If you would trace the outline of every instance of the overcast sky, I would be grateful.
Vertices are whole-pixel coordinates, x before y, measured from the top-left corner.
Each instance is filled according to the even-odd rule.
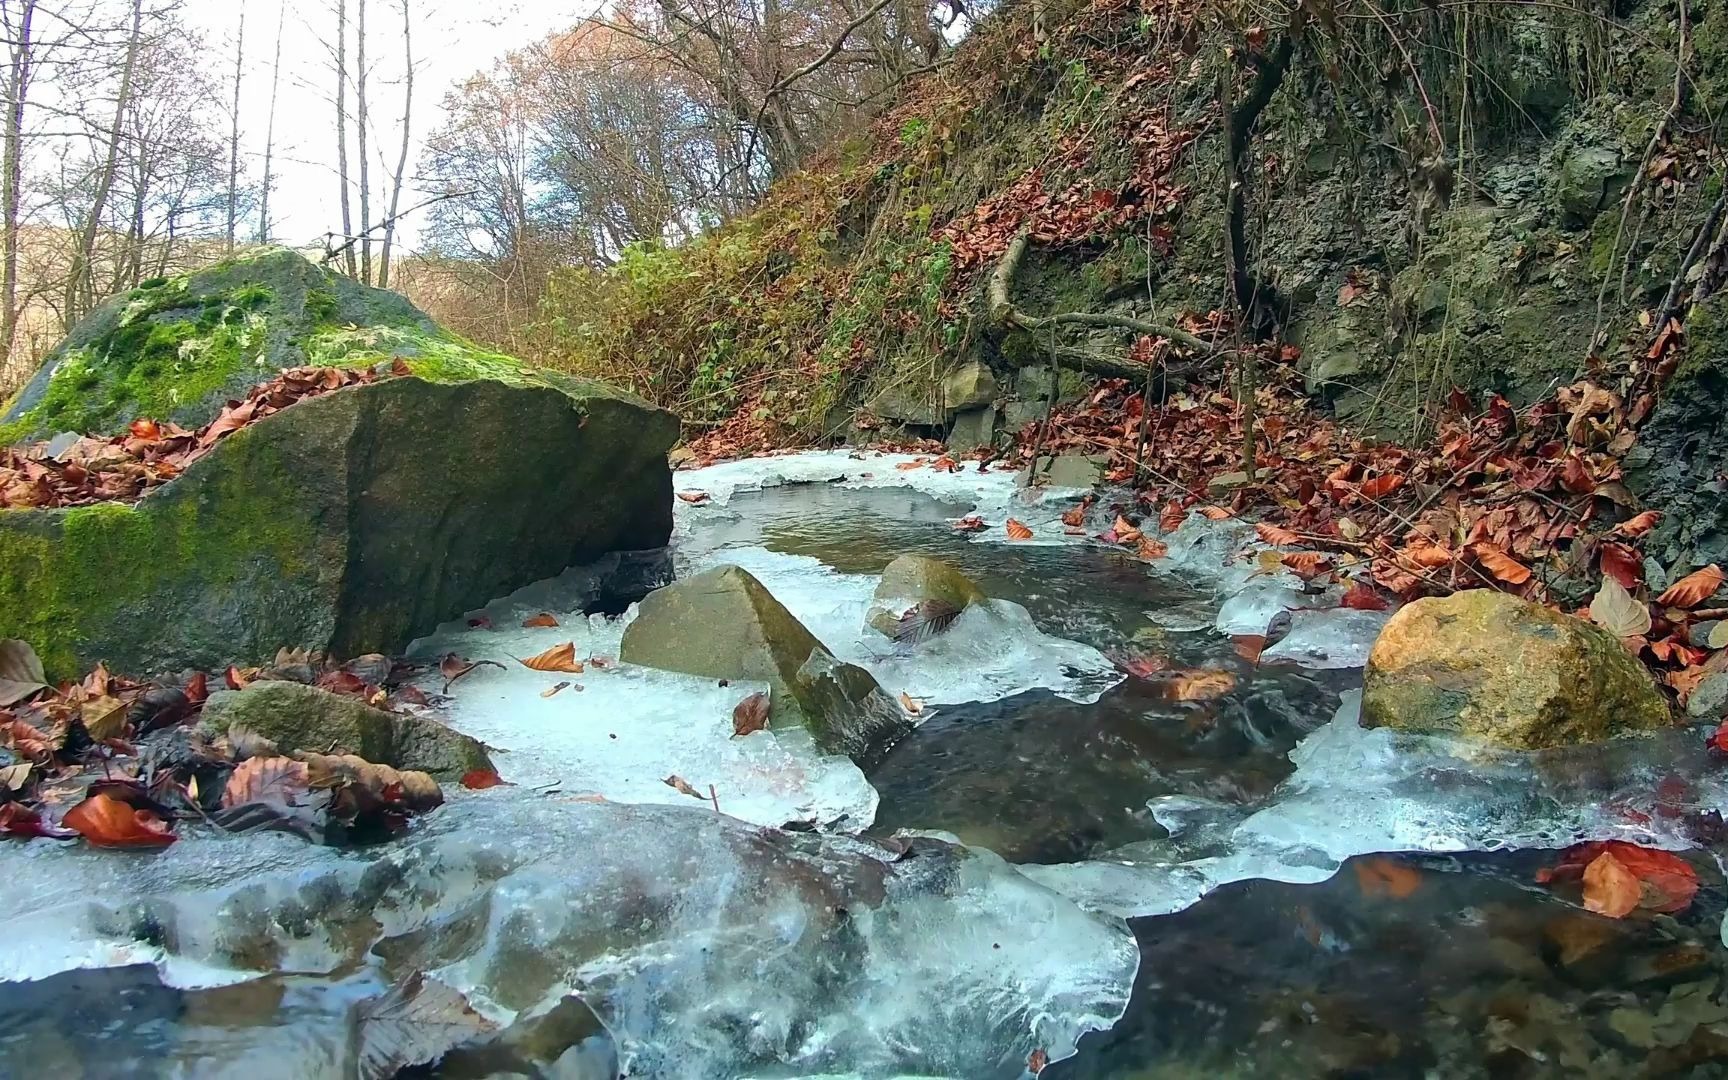
[[[232,78],[233,49],[241,12],[245,11],[244,70],[241,93],[242,141],[252,179],[262,177],[278,15],[284,10],[271,217],[274,237],[295,246],[321,244],[325,232],[341,232],[336,176],[332,63],[326,43],[335,37],[335,0],[186,0],[185,18],[205,35],[212,51],[211,61],[225,84]],[[487,68],[506,52],[570,25],[597,6],[592,0],[409,0],[414,14],[416,74],[409,169],[413,177],[426,134],[440,124],[445,91],[469,75]],[[402,107],[402,0],[368,0],[369,97],[380,142],[371,155],[374,221],[384,216],[378,206],[387,193],[384,162],[393,170],[399,147],[398,121]],[[417,237],[417,220],[405,220],[410,249]],[[411,188],[402,195],[406,207],[424,196]],[[350,21],[356,0],[348,0]]]

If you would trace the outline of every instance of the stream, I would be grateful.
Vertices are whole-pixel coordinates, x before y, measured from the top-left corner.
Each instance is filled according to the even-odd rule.
[[[0,846],[0,1076],[334,1078],[398,1074],[377,1055],[460,1029],[472,1037],[420,1076],[887,1077],[1051,1077],[1728,1075],[1723,873],[1686,825],[1728,798],[1696,731],[1557,752],[1505,754],[1357,726],[1360,667],[1385,615],[1337,608],[1336,597],[1258,567],[1245,526],[1191,517],[1154,564],[1066,533],[1059,519],[1079,492],[1021,493],[1013,473],[895,468],[915,458],[834,451],[744,461],[676,474],[680,500],[670,566],[679,577],[728,563],[744,566],[836,654],[920,706],[919,725],[868,774],[793,730],[732,737],[732,707],[755,687],[602,662],[575,676],[532,672],[512,660],[573,639],[578,657],[615,657],[628,613],[593,611],[598,581],[643,568],[616,557],[518,592],[417,642],[411,654],[497,660],[456,682],[438,716],[489,744],[508,787],[446,790],[449,801],[400,841],[338,851],[277,833],[222,836],[190,829],[160,853],[105,852],[42,840]],[[1608,921],[1535,879],[1559,849],[1583,839],[1619,839],[1683,850],[1704,885],[1684,912]],[[908,551],[952,562],[992,597],[921,643],[900,646],[864,625],[881,568]],[[1165,667],[1229,672],[1235,686],[1206,700],[1182,700],[1163,675],[1127,676],[1117,661],[1154,658]],[[1251,665],[1230,642],[1287,610],[1291,631]],[[404,1002],[392,989],[418,973],[438,989]],[[1034,530],[1032,541],[1006,540],[1010,515]],[[557,616],[559,630],[521,627],[541,611]],[[952,527],[971,512],[989,526],[975,533]]]

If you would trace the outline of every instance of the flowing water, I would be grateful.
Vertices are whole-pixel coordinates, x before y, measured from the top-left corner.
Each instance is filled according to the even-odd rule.
[[[615,655],[623,620],[583,612],[602,565],[500,600],[488,609],[492,630],[451,623],[416,648],[501,660],[461,680],[442,716],[492,745],[510,787],[453,795],[405,841],[342,853],[283,835],[187,836],[161,854],[132,855],[11,842],[0,860],[0,1076],[378,1076],[363,1063],[380,1030],[412,1043],[437,1024],[378,1002],[416,971],[463,995],[487,1030],[420,1076],[1018,1076],[1047,1058],[1046,1075],[1071,1077],[1728,1075],[1721,876],[1707,851],[1687,851],[1706,885],[1678,915],[1604,920],[1534,877],[1575,839],[1616,838],[1686,848],[1697,811],[1723,805],[1723,790],[1694,735],[1552,754],[1496,754],[1358,728],[1353,715],[1361,658],[1380,621],[1255,567],[1241,528],[1195,520],[1170,537],[1171,557],[1152,566],[1063,534],[1063,492],[1023,500],[1009,475],[895,470],[903,458],[815,453],[679,474],[709,501],[680,507],[672,561],[680,576],[727,562],[747,567],[841,658],[868,666],[888,690],[923,702],[922,723],[868,774],[783,731],[731,739],[730,708],[751,688],[609,664],[547,698],[555,679],[509,661],[569,638],[582,656]],[[951,561],[994,598],[925,642],[898,646],[863,626],[877,574],[906,551]],[[1125,678],[1112,658],[1231,673],[1236,686],[1210,700],[1180,700],[1166,674]],[[1250,665],[1229,641],[1293,607],[1291,634]],[[516,629],[540,610],[559,615],[559,631]],[[1033,542],[1004,540],[1007,515],[1033,527]],[[950,524],[975,508],[990,527],[973,535]],[[697,802],[661,781],[675,773],[708,797]]]

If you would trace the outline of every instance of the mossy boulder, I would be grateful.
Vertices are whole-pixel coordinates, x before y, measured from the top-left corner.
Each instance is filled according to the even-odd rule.
[[[1442,598],[1424,598],[1402,608],[1388,622],[1371,651],[1365,677],[1361,723],[1421,733],[1457,736],[1488,745],[1527,750],[1595,742],[1625,733],[1655,730],[1672,724],[1671,709],[1641,665],[1614,636],[1590,623],[1501,592],[1473,589]]]
[[[482,743],[431,719],[394,714],[367,705],[358,699],[298,683],[283,681],[260,681],[239,691],[225,690],[213,692],[204,706],[201,723],[213,736],[238,726],[273,741],[282,752],[307,751],[325,754],[353,754],[375,764],[428,773],[441,780],[457,780],[468,771],[494,768]]]
[[[981,589],[959,570],[940,560],[925,556],[908,554],[897,557],[885,568],[866,615],[868,625],[891,638],[898,633],[900,616],[909,608],[927,604],[939,605],[957,614],[974,603],[984,602],[987,598]]]
[[[71,509],[0,511],[0,635],[32,642],[55,677],[66,678],[101,659],[115,669],[142,674],[267,661],[281,647],[304,647],[339,657],[396,651],[448,618],[606,552],[660,547],[671,533],[671,478],[665,455],[678,433],[677,419],[599,384],[483,378],[451,384],[400,376],[302,401],[230,435],[173,481],[133,505],[110,504]]]
[[[862,765],[872,764],[911,727],[903,711],[864,669],[837,660],[756,578],[737,566],[722,566],[657,590],[642,601],[639,614],[624,632],[619,655],[624,662],[714,678],[766,681],[771,687],[770,727],[804,726],[824,751],[847,754]]]
[[[487,351],[446,331],[397,293],[366,287],[316,265],[294,251],[265,247],[194,273],[156,280],[109,300],[76,324],[0,417],[0,446],[65,433],[115,435],[140,416],[173,421],[193,429],[215,418],[224,404],[287,368],[309,365],[364,367],[401,359],[421,379],[450,382],[476,378],[534,379],[520,361]]]

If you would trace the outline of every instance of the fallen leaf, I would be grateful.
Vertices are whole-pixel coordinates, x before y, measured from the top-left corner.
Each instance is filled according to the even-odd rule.
[[[173,843],[176,838],[167,823],[149,811],[137,809],[118,798],[104,793],[98,793],[88,797],[66,813],[63,824],[81,835],[93,845],[103,847],[157,847]]]
[[[112,697],[103,696],[84,701],[79,706],[79,718],[89,735],[98,742],[119,737],[124,731],[128,709],[127,703]]]
[[[1628,591],[1636,588],[1643,582],[1643,570],[1642,563],[1637,553],[1625,545],[1612,542],[1603,542],[1598,549],[1598,563],[1604,575],[1613,579]]]
[[[1177,701],[1205,701],[1217,698],[1233,690],[1237,682],[1236,676],[1227,671],[1207,669],[1176,672],[1171,680],[1171,697]]]
[[[1135,544],[1142,538],[1143,534],[1140,529],[1128,521],[1125,517],[1118,515],[1110,531],[1114,536],[1116,544]]]
[[[571,685],[570,681],[560,681],[540,693],[540,698],[550,698]]]
[[[574,657],[574,642],[568,642],[552,647],[534,656],[519,660],[526,668],[544,672],[582,673],[585,669],[583,664]]]
[[[225,685],[232,690],[242,690],[252,681],[256,673],[252,671],[243,671],[235,666],[230,665],[224,674]]]
[[[1148,537],[1142,536],[1137,544],[1137,553],[1139,558],[1148,561],[1154,561],[1168,556],[1168,545],[1161,541]]]
[[[1637,908],[1642,891],[1637,877],[1611,853],[1603,852],[1587,865],[1583,873],[1583,902],[1587,910],[1613,918],[1623,918]]]
[[[1474,544],[1471,549],[1481,563],[1500,581],[1515,586],[1524,584],[1531,578],[1531,570],[1494,545],[1484,542]]]
[[[662,780],[663,783],[681,793],[705,801],[706,797],[681,777],[676,775],[670,775]]]
[[[1374,500],[1383,499],[1397,490],[1405,483],[1406,477],[1400,474],[1389,473],[1364,481],[1361,487],[1361,491],[1364,496]]]
[[[506,784],[495,770],[487,768],[481,768],[468,771],[459,779],[462,787],[474,790],[482,790]]]
[[[15,792],[21,792],[26,786],[33,768],[32,763],[24,762],[5,767],[0,769],[0,791]]]
[[[1234,635],[1231,639],[1235,651],[1248,663],[1257,666],[1261,655],[1267,644],[1267,637],[1263,635]]]
[[[900,702],[907,713],[911,715],[918,715],[923,711],[924,707],[923,703],[913,698],[907,692],[902,692],[899,697]]]
[[[921,468],[925,465],[925,461],[922,459],[916,461],[896,463],[895,468],[899,471],[909,471]]]
[[[131,423],[128,430],[134,438],[147,442],[156,442],[161,440],[161,429],[155,420],[140,418]]]
[[[710,501],[711,496],[707,492],[697,491],[691,491],[687,492],[677,492],[676,497],[680,500],[688,504],[701,504]]]
[[[1020,541],[1032,539],[1034,535],[1033,531],[1022,523],[1009,517],[1005,523],[1006,534],[1009,539]]]
[[[265,802],[291,806],[309,791],[310,783],[307,763],[286,757],[251,757],[236,767],[229,777],[222,796],[222,807],[230,808],[256,802]]]
[[[452,653],[444,655],[439,664],[439,670],[445,681],[444,690],[448,691],[455,682],[479,667],[488,665],[503,668],[502,664],[489,660],[471,661]]]
[[[1390,603],[1377,592],[1373,587],[1362,581],[1355,581],[1340,598],[1340,607],[1368,611],[1385,611],[1390,609]]]
[[[460,992],[417,971],[384,994],[360,1003],[355,1010],[359,1044],[356,1065],[357,1080],[384,1080],[437,1061],[453,1049],[495,1030],[496,1025],[479,1014]]]
[[[757,691],[747,696],[736,704],[732,712],[734,732],[734,737],[744,736],[767,729],[771,705],[769,692]]]
[[[1711,596],[1721,587],[1725,579],[1723,571],[1715,564],[1710,564],[1678,580],[1656,599],[1657,604],[1664,607],[1692,608]]]
[[[1612,530],[1611,534],[1632,538],[1640,537],[1650,532],[1659,521],[1662,515],[1659,511],[1647,510],[1621,523]]]
[[[0,639],[0,708],[11,706],[27,699],[48,687],[42,663],[32,647],[20,639]]]
[[[953,523],[953,528],[959,531],[974,532],[987,528],[986,523],[980,515],[972,514],[961,518]]]
[[[525,619],[522,624],[522,628],[548,628],[557,627],[561,624],[552,614],[543,612]]]
[[[1353,863],[1361,895],[1402,900],[1412,895],[1421,887],[1422,875],[1420,871],[1397,859],[1386,857],[1370,857],[1357,860]]]
[[[1280,562],[1298,576],[1307,579],[1311,579],[1331,570],[1331,561],[1329,556],[1320,552],[1305,551],[1281,554]]]
[[[1586,906],[1607,915],[1625,906],[1625,883],[1619,874],[1623,871],[1633,879],[1633,906],[1660,913],[1675,913],[1689,906],[1699,887],[1696,872],[1687,861],[1672,853],[1623,841],[1597,841],[1576,845],[1565,850],[1558,865],[1538,871],[1537,881],[1543,883],[1584,880],[1586,889]],[[1594,890],[1599,907],[1590,906],[1592,891],[1589,874],[1591,867],[1596,867],[1597,884]],[[1615,865],[1596,865],[1603,855],[1611,856]]]
[[[1299,546],[1302,542],[1302,538],[1297,534],[1287,529],[1271,524],[1262,522],[1255,525],[1255,531],[1262,541],[1268,544],[1280,547]]]
[[[1229,511],[1219,506],[1201,506],[1196,511],[1211,521],[1225,520],[1235,516]]]
[[[22,720],[0,720],[0,738],[5,739],[5,744],[16,753],[27,758],[36,759],[46,758],[53,750],[49,735]]]
[[[1637,600],[1612,576],[1605,576],[1601,586],[1589,606],[1589,614],[1592,621],[1617,637],[1623,638],[1642,637],[1651,633],[1652,619],[1647,605]]]

